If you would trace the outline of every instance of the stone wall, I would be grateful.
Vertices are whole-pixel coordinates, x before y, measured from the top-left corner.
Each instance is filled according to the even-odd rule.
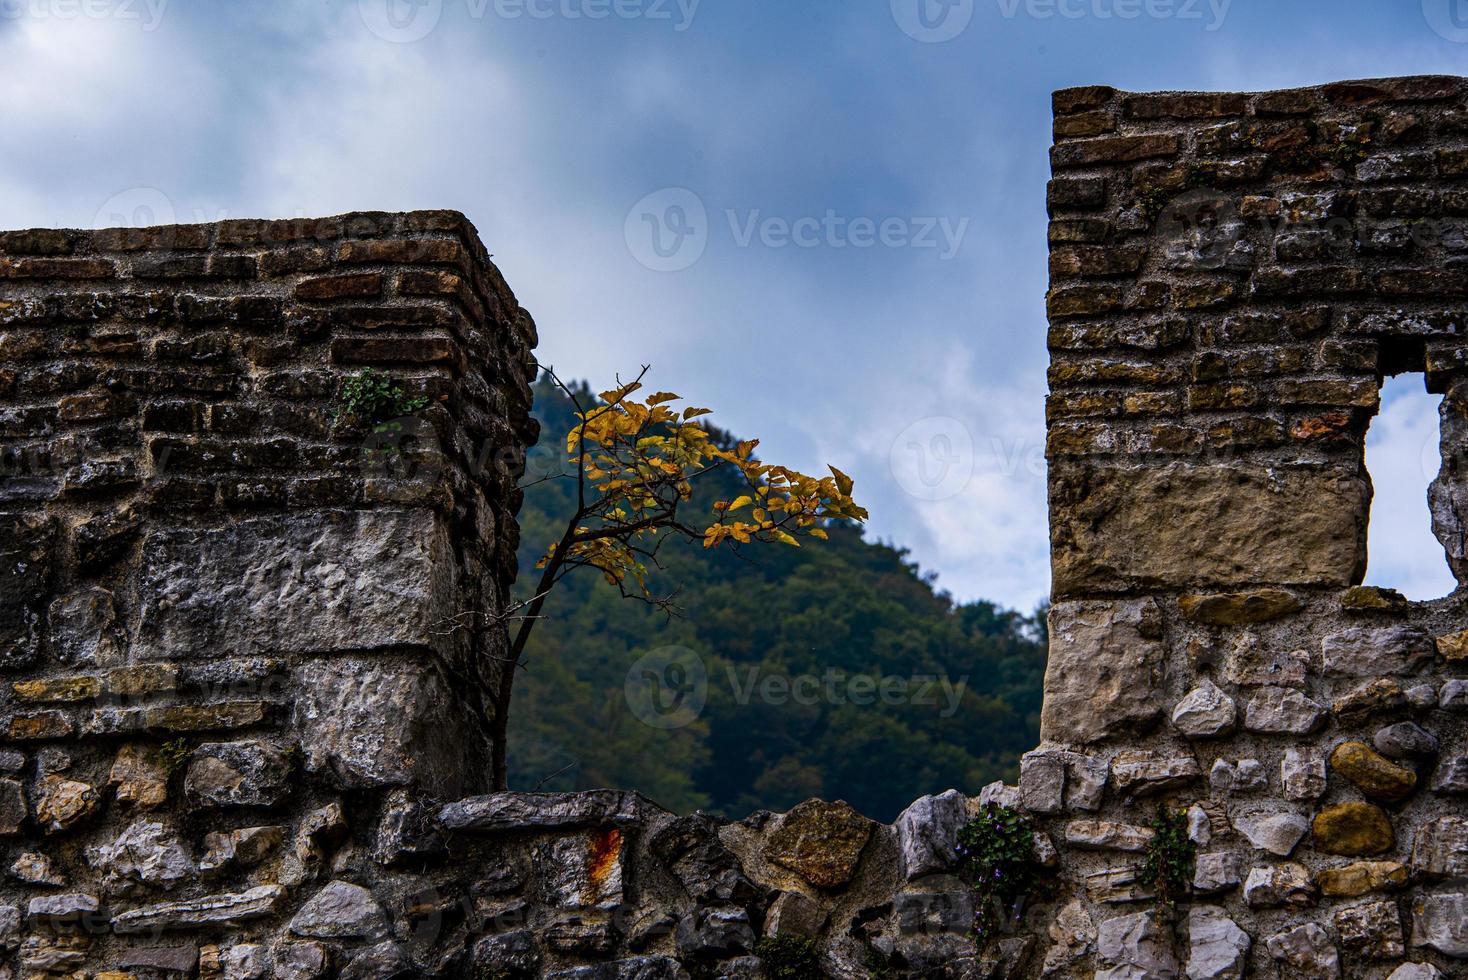
[[[209,935],[256,936],[310,895],[336,845],[357,829],[396,819],[404,798],[452,799],[487,788],[491,751],[486,691],[498,678],[507,636],[482,614],[505,606],[515,572],[517,480],[536,428],[529,415],[535,332],[466,220],[455,212],[425,212],[86,232],[41,230],[0,233],[0,707],[5,743],[0,752],[0,938],[16,976],[107,967],[192,972]],[[370,367],[427,406],[382,428],[343,411],[343,383]]]
[[[1024,758],[1020,797],[1061,849],[1061,887],[1040,965],[1049,976],[1221,978],[1243,976],[1407,978],[1462,975],[1468,964],[1468,623],[1462,594],[1420,604],[1362,585],[1372,489],[1362,451],[1384,377],[1411,371],[1442,395],[1442,469],[1430,493],[1434,529],[1460,582],[1468,575],[1468,342],[1461,327],[1468,310],[1468,82],[1438,77],[1356,82],[1268,94],[1129,94],[1098,86],[1056,92],[1051,184],[1049,461],[1054,597],[1040,749]],[[1185,808],[1198,855],[1193,891],[1175,928],[1157,923],[1138,871],[1158,806]]]
[[[486,793],[493,751],[485,692],[498,678],[507,637],[493,619],[513,585],[522,451],[537,435],[528,414],[535,332],[463,216],[441,212],[134,230],[0,233],[0,656],[5,744],[0,750],[0,977],[549,978],[556,980],[1147,978],[1301,977],[1418,980],[1468,971],[1468,622],[1460,595],[1421,604],[1361,584],[1371,492],[1362,449],[1384,376],[1415,371],[1444,398],[1442,471],[1431,491],[1433,524],[1458,578],[1468,573],[1468,344],[1458,326],[1468,299],[1468,82],[1423,77],[1254,95],[1057,92],[1051,211],[1049,451],[1055,594],[1040,748],[1024,757],[1019,784],[924,797],[889,827],[822,800],[737,821],[670,814],[635,793]],[[1028,811],[1047,885],[992,947],[975,950],[973,893],[955,874],[958,829],[991,802]],[[1176,916],[1161,915],[1139,872],[1161,807],[1185,813],[1197,867]],[[341,414],[344,382],[372,365],[427,405],[382,427]],[[815,957],[782,975],[762,937]]]

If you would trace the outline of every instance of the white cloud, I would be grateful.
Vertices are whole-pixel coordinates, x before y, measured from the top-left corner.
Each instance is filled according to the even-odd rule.
[[[1388,381],[1383,390],[1383,409],[1368,431],[1366,461],[1375,489],[1368,540],[1369,560],[1367,583],[1397,589],[1414,600],[1439,599],[1457,586],[1447,565],[1442,546],[1432,534],[1426,489],[1440,467],[1438,408],[1443,398],[1425,393],[1421,375],[1403,375]]]

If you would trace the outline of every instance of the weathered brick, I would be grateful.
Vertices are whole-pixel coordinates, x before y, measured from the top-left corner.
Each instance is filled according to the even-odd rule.
[[[14,741],[38,741],[64,739],[72,736],[76,730],[75,724],[70,717],[54,710],[33,713],[12,715],[8,728],[8,737]]]
[[[1144,159],[1176,156],[1180,149],[1177,137],[1171,134],[1148,134],[1146,135],[1112,136],[1065,143],[1053,147],[1051,151],[1052,165],[1058,168],[1128,163]]]
[[[67,703],[93,700],[101,692],[101,682],[94,676],[76,676],[74,677],[46,678],[16,682],[12,684],[12,691],[16,700],[23,703]]]
[[[1358,267],[1339,268],[1262,269],[1255,273],[1253,281],[1253,292],[1260,297],[1307,297],[1312,295],[1327,296],[1364,292],[1370,286],[1366,273]]]
[[[1319,99],[1315,92],[1306,90],[1297,90],[1266,93],[1260,95],[1255,99],[1254,112],[1261,117],[1301,115],[1307,114],[1315,110],[1319,104]]]
[[[1280,382],[1276,390],[1278,403],[1282,405],[1329,406],[1345,406],[1374,409],[1379,405],[1379,383],[1373,379],[1354,380],[1338,379],[1285,379]]]
[[[1065,277],[1102,277],[1134,274],[1140,269],[1147,255],[1146,246],[1134,245],[1113,247],[1095,246],[1073,246],[1057,248],[1050,253],[1050,271],[1052,276]]]
[[[1122,309],[1126,297],[1123,287],[1114,285],[1077,285],[1053,287],[1047,299],[1047,307],[1051,317],[1064,317],[1106,313]]]
[[[1455,297],[1468,295],[1468,268],[1459,266],[1447,268],[1417,268],[1385,271],[1376,274],[1372,281],[1373,286],[1380,294],[1390,296],[1435,297],[1442,296]]]
[[[1111,223],[1097,219],[1068,219],[1052,221],[1049,227],[1048,238],[1051,243],[1104,243],[1110,236],[1112,229]]]
[[[370,263],[430,264],[448,264],[468,269],[468,257],[462,243],[456,240],[440,239],[393,239],[387,240],[352,241],[342,243],[338,253],[338,260],[345,264]]]
[[[1098,108],[1107,104],[1116,94],[1116,90],[1108,86],[1085,86],[1057,90],[1052,95],[1052,107],[1054,112],[1063,115]]]
[[[93,246],[100,251],[120,251],[129,252],[166,249],[191,250],[205,249],[209,247],[211,238],[211,225],[174,226],[159,226],[115,228],[95,231],[91,235]]]
[[[144,709],[141,722],[144,729],[168,732],[195,732],[239,729],[261,724],[267,717],[269,706],[264,701],[250,700],[202,705],[179,705],[161,706]]]
[[[73,254],[75,244],[69,232],[50,229],[31,229],[18,231],[0,232],[0,253],[23,256],[61,256]]]
[[[1172,302],[1175,309],[1182,310],[1213,309],[1229,305],[1237,299],[1239,290],[1237,284],[1231,281],[1216,281],[1218,282],[1178,284],[1172,288]]]
[[[1067,208],[1092,209],[1104,206],[1107,199],[1107,186],[1104,177],[1073,177],[1054,177],[1049,183],[1047,189],[1047,203],[1052,210]]]
[[[1134,384],[1160,386],[1178,383],[1184,379],[1184,369],[1174,364],[1102,358],[1079,360],[1057,360],[1052,362],[1049,373],[1051,385],[1057,387],[1081,384]]]
[[[103,676],[103,689],[109,696],[131,697],[167,693],[177,690],[179,671],[178,665],[166,663],[138,664],[109,671]]]
[[[1179,317],[1155,317],[1139,320],[1116,320],[1097,323],[1063,323],[1052,325],[1049,334],[1049,346],[1054,350],[1096,350],[1114,347],[1126,347],[1147,350],[1162,350],[1180,345],[1190,337],[1191,327],[1186,319]]]
[[[379,273],[363,273],[331,276],[305,280],[296,286],[295,293],[296,298],[308,301],[328,301],[349,298],[379,297],[383,290],[383,276]]]
[[[1097,111],[1067,116],[1059,116],[1054,119],[1053,132],[1056,139],[1093,136],[1113,132],[1116,128],[1116,118],[1111,112]]]
[[[1248,108],[1249,96],[1237,94],[1197,93],[1143,94],[1128,96],[1124,103],[1125,112],[1131,118],[1148,120],[1165,118],[1188,119],[1206,119],[1242,115]]]
[[[334,362],[344,364],[451,364],[459,359],[459,350],[451,339],[443,337],[420,336],[409,338],[386,337],[340,338],[332,342],[331,355]]]
[[[89,258],[44,258],[0,258],[0,279],[47,279],[84,280],[113,278],[116,274],[116,267],[110,260]]]

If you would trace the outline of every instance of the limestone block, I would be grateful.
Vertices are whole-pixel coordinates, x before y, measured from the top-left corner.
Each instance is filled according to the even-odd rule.
[[[955,861],[958,831],[968,820],[967,799],[956,790],[950,790],[940,795],[926,796],[916,801],[900,814],[895,823],[902,873],[909,880],[927,874],[948,870]]]
[[[51,518],[28,514],[0,514],[0,667],[15,667],[28,664],[38,653],[55,541],[55,526]]]
[[[1387,628],[1355,627],[1328,635],[1322,642],[1322,667],[1328,675],[1351,677],[1377,677],[1383,675],[1409,675],[1431,665],[1434,655],[1434,645],[1430,636],[1422,629],[1398,626]]]
[[[1412,903],[1412,946],[1434,949],[1447,956],[1459,959],[1468,959],[1468,893],[1441,893],[1421,896]]]
[[[1249,935],[1232,920],[1218,910],[1204,907],[1194,907],[1188,915],[1189,956],[1186,966],[1186,980],[1235,980],[1243,977],[1252,941]]]
[[[157,659],[235,656],[268,652],[362,651],[405,646],[435,646],[434,623],[457,610],[445,611],[449,598],[444,579],[452,574],[453,562],[444,525],[427,509],[296,514],[246,520],[217,529],[160,529],[149,532],[144,541],[141,574],[141,618],[136,645],[141,656]]]
[[[308,900],[291,920],[289,928],[293,934],[310,938],[349,939],[379,939],[387,933],[387,923],[385,913],[370,891],[353,883],[337,880],[329,883]]]
[[[438,672],[425,663],[351,657],[309,662],[297,670],[294,724],[300,734],[307,772],[327,775],[345,789],[360,789],[415,784],[446,799],[462,796],[466,781],[482,773],[483,739],[459,709],[463,707]]]
[[[1164,659],[1160,609],[1152,599],[1115,602],[1058,602],[1050,613],[1050,651],[1045,680],[1040,734],[1046,742],[1081,745],[1109,738],[1143,733],[1160,722],[1166,706],[1159,692]]]
[[[1160,467],[1118,466],[1056,459],[1052,464],[1050,490],[1051,532],[1055,595],[1063,597],[1096,591],[1148,587],[1244,587],[1256,584],[1348,586],[1364,571],[1367,486],[1354,472],[1326,467],[1174,464]]]
[[[1338,980],[1342,976],[1339,954],[1326,931],[1317,923],[1311,922],[1283,931],[1268,938],[1266,946],[1271,956],[1291,969],[1306,980]]]

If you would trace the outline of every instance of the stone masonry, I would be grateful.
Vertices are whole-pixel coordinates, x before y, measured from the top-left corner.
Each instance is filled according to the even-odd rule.
[[[1040,749],[1023,760],[1022,802],[1043,819],[1061,853],[1062,891],[1040,963],[1044,976],[1397,978],[1461,975],[1468,964],[1468,627],[1462,595],[1420,604],[1362,585],[1371,486],[1362,451],[1384,376],[1415,372],[1442,403],[1442,469],[1430,493],[1434,529],[1460,582],[1468,577],[1468,337],[1468,82],[1437,77],[1355,82],[1266,94],[1128,94],[1100,86],[1056,92],[1051,184],[1049,461],[1054,600]],[[1198,854],[1193,893],[1175,929],[1154,924],[1138,871],[1158,806],[1183,807]]]
[[[0,976],[233,980],[409,977],[580,980],[753,980],[774,976],[759,939],[809,940],[819,965],[798,967],[801,978],[1208,980],[1236,977],[1415,980],[1468,975],[1468,626],[1460,595],[1421,604],[1361,584],[1371,493],[1362,448],[1385,375],[1414,372],[1444,397],[1441,472],[1430,494],[1434,526],[1459,581],[1468,575],[1468,342],[1458,324],[1468,302],[1468,82],[1415,77],[1255,95],[1128,94],[1101,87],[1057,92],[1050,211],[1052,641],[1039,748],[1024,758],[1018,785],[952,790],[918,800],[889,827],[823,800],[736,821],[668,813],[634,792],[489,793],[492,727],[483,694],[498,678],[507,637],[492,615],[509,601],[518,543],[516,482],[536,429],[528,414],[535,331],[462,215],[440,212],[85,232],[0,233],[0,731]],[[973,948],[973,895],[954,873],[958,829],[991,801],[1029,813],[1047,886],[988,950]],[[1175,916],[1159,915],[1138,874],[1161,806],[1184,812],[1198,859]],[[346,383],[371,366],[423,404],[380,425],[341,412]]]

